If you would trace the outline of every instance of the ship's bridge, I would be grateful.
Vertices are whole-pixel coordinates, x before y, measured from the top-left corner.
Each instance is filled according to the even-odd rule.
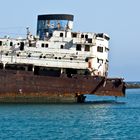
[[[71,31],[73,27],[73,21],[74,17],[73,15],[63,14],[50,14],[48,15],[40,15],[38,16],[37,29],[37,34],[40,38],[41,39],[45,39],[47,37],[51,36],[53,31],[57,30],[60,31]]]

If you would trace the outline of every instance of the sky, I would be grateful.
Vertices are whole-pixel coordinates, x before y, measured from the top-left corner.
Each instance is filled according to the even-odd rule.
[[[1,0],[0,17],[0,36],[3,37],[3,35],[9,34],[10,37],[15,36],[23,36],[26,32],[26,27],[30,27],[31,32],[36,35],[37,19],[37,15],[44,14],[74,14],[74,27],[73,31],[90,32],[103,33],[101,32],[107,33],[110,37],[110,41],[109,45],[110,49],[109,56],[109,77],[121,77],[125,79],[125,81],[140,81],[140,21],[140,0],[80,0],[23,0]]]

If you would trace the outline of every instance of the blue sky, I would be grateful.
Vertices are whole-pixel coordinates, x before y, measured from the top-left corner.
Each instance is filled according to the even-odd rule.
[[[132,81],[130,80],[136,81],[140,80],[140,20],[139,16],[140,10],[140,0],[119,0],[115,1],[111,0],[80,0],[68,0],[70,1],[64,0],[21,0],[23,1],[17,0],[4,0],[1,1],[0,16],[0,35],[7,34],[9,33],[11,37],[15,35],[21,35],[25,34],[25,29],[28,25],[34,34],[36,33],[37,15],[40,14],[52,14],[56,13],[65,14],[72,14],[75,16],[74,21],[75,21],[74,26],[74,31],[103,32],[107,33],[111,37],[110,43],[109,66],[109,77],[122,77],[128,81]]]

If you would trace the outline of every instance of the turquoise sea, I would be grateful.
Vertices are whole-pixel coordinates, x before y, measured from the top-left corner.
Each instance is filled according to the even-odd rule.
[[[126,97],[117,99],[118,103],[112,102],[104,102],[106,100],[114,100],[114,98],[101,98],[95,96],[93,97],[89,96],[87,100],[102,101],[102,102],[98,102],[83,104],[50,104],[51,105],[43,104],[15,104],[17,105],[11,104],[0,104],[0,139],[21,140],[81,140],[134,140],[140,140],[140,89],[136,90],[127,90]]]

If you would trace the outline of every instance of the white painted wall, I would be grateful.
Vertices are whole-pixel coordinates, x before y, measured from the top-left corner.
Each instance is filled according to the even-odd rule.
[[[22,63],[31,64],[39,66],[54,67],[65,68],[84,69],[88,69],[93,72],[93,74],[104,76],[107,71],[108,55],[108,40],[98,37],[97,38],[95,33],[77,33],[77,37],[76,38],[72,37],[72,32],[58,31],[54,31],[52,37],[45,40],[32,40],[36,45],[33,47],[29,47],[29,43],[28,45],[29,40],[23,39],[19,39],[1,38],[0,41],[2,41],[2,45],[0,47],[0,59],[1,63],[12,63],[10,64],[18,63]],[[81,35],[88,35],[88,38],[92,38],[92,42],[90,44],[85,38],[81,38]],[[20,51],[19,46],[20,48],[20,42],[24,42],[25,46],[23,51]],[[82,46],[81,51],[77,51],[76,48],[76,44],[81,44]],[[103,47],[103,52],[98,52],[97,49],[98,45],[99,46]],[[85,45],[90,45],[90,51],[85,51]],[[103,60],[102,64],[97,62],[97,59],[101,59]],[[41,43],[46,44],[48,44],[48,47],[42,47]],[[63,37],[60,37],[60,33],[63,33]],[[10,46],[10,42],[13,42],[13,46]],[[85,60],[87,57],[89,60],[87,63]],[[61,49],[61,45],[65,46],[63,47],[65,48]],[[40,58],[41,55],[42,57],[46,56],[46,58]],[[31,57],[27,57],[30,53]],[[90,64],[90,69],[89,66],[89,62]],[[16,55],[19,54],[19,56]]]

